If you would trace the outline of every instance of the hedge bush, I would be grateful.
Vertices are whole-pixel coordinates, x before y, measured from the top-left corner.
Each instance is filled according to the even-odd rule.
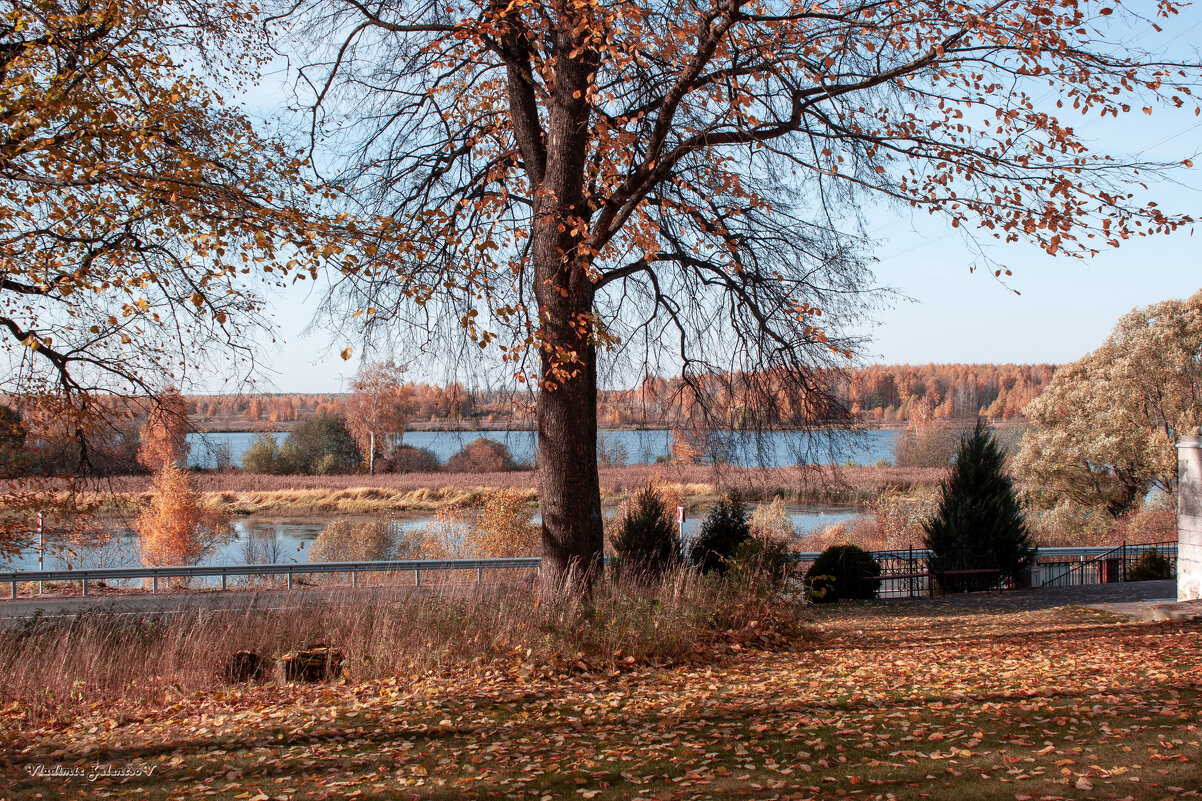
[[[877,583],[870,578],[880,576],[880,566],[870,553],[852,545],[848,544],[829,547],[824,550],[805,574],[811,601],[821,603],[832,602],[842,599],[868,600],[875,597]]]

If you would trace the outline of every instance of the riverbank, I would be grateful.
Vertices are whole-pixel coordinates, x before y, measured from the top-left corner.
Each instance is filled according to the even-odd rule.
[[[528,492],[530,501],[537,503],[537,472],[529,471],[482,473],[420,473],[373,475],[296,476],[211,472],[194,474],[194,486],[210,505],[234,515],[277,514],[365,514],[386,512],[431,511],[453,504],[478,504],[489,489],[514,488]],[[945,474],[941,469],[877,467],[795,467],[759,468],[665,465],[633,465],[599,470],[603,504],[618,504],[652,480],[667,485],[690,510],[710,505],[731,489],[737,489],[748,502],[767,502],[779,496],[791,504],[861,506],[888,492],[907,492],[936,486]],[[140,503],[150,485],[150,476],[123,476],[105,480],[106,505],[123,512]]]

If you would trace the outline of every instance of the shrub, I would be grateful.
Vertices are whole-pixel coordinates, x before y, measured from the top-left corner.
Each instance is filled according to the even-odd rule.
[[[933,566],[960,550],[985,557],[1000,571],[1002,578],[1017,581],[1033,561],[1034,548],[1011,482],[1004,469],[1004,457],[993,436],[981,419],[975,429],[962,437],[951,474],[941,486],[939,504],[934,517],[925,524],[926,546],[930,551]]]
[[[701,568],[704,573],[716,572],[720,575],[725,574],[740,546],[749,538],[750,534],[745,507],[738,492],[734,491],[717,503],[703,522],[700,533],[690,549],[690,561]]]
[[[1102,507],[1088,507],[1065,500],[1050,508],[1037,510],[1028,519],[1033,541],[1042,547],[1097,546],[1114,542],[1115,519]]]
[[[1115,540],[1136,543],[1154,543],[1178,540],[1177,519],[1177,511],[1166,503],[1159,504],[1150,502],[1144,504],[1136,511],[1125,515],[1116,527]]]
[[[448,459],[446,467],[447,471],[459,473],[468,472],[493,472],[512,471],[518,469],[510,451],[504,443],[488,438],[480,437],[466,444],[463,448]]]
[[[530,493],[514,488],[488,491],[479,511],[472,515],[459,504],[442,507],[435,515],[435,520],[423,529],[424,553],[431,558],[494,558],[532,556],[537,555],[541,544],[541,528],[531,523],[535,511],[529,504]]]
[[[948,429],[937,423],[933,423],[920,428],[904,430],[895,438],[893,448],[893,464],[899,467],[924,468],[945,468],[951,465],[953,456],[956,452],[960,433]]]
[[[746,578],[764,579],[771,586],[778,587],[784,583],[792,570],[794,564],[788,540],[777,538],[750,536],[737,548],[732,560],[733,571]]]
[[[528,494],[515,487],[488,491],[480,511],[476,526],[477,536],[474,546],[478,556],[482,558],[522,557],[538,555],[541,545],[541,527],[532,524],[534,509],[528,502]]]
[[[1146,549],[1128,570],[1127,580],[1132,581],[1166,580],[1173,578],[1173,567],[1170,560],[1153,549]]]
[[[279,472],[296,474],[321,475],[356,472],[363,461],[356,443],[346,427],[345,416],[337,414],[319,414],[302,422],[289,434],[280,448],[277,461]]]
[[[389,472],[404,473],[431,473],[440,471],[441,464],[434,452],[426,448],[419,448],[409,445],[402,445],[395,448],[388,458]]]
[[[273,435],[266,433],[262,433],[256,438],[242,455],[241,460],[242,469],[248,473],[273,474],[278,472],[279,450],[279,444]]]
[[[612,540],[613,549],[620,561],[621,569],[658,577],[681,560],[681,546],[676,524],[671,515],[664,497],[650,484],[639,491],[625,508],[618,522]]]
[[[749,532],[751,536],[763,540],[777,540],[787,542],[792,540],[795,535],[793,524],[782,497],[777,495],[770,504],[761,504],[756,506],[749,519]]]
[[[417,554],[410,553],[398,557],[394,522],[387,519],[358,520],[343,518],[329,522],[314,541],[309,550],[309,562],[381,561],[394,558],[408,558]]]
[[[155,475],[152,485],[150,503],[137,520],[136,528],[140,536],[140,548],[144,563],[151,566],[195,564],[213,551],[217,544],[228,540],[232,535],[227,515],[202,507],[198,495],[192,490],[186,472],[168,464]]]
[[[832,602],[841,598],[850,599],[869,600],[875,596],[877,583],[870,578],[880,575],[880,567],[871,554],[853,545],[838,545],[826,549],[815,561],[806,574],[806,581],[809,588],[809,598],[815,602]]]

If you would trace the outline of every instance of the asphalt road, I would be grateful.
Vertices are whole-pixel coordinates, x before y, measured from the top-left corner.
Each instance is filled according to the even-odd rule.
[[[145,616],[159,615],[199,614],[204,615],[230,611],[245,612],[308,607],[318,603],[344,602],[356,598],[387,596],[400,598],[415,592],[432,593],[460,593],[476,591],[489,584],[431,584],[419,588],[412,586],[382,586],[256,590],[207,591],[122,594],[57,597],[48,596],[0,600],[0,625],[19,625],[23,622],[39,618],[66,618],[92,612],[99,612]]]

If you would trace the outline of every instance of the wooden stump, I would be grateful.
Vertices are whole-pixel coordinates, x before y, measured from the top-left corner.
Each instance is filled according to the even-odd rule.
[[[222,676],[226,681],[237,683],[259,680],[266,676],[273,661],[253,651],[239,651],[232,654],[222,672]]]
[[[317,646],[288,653],[280,657],[277,662],[277,671],[281,680],[286,682],[299,681],[309,682],[326,681],[337,678],[341,675],[341,667],[344,657],[338,649],[326,646]]]

